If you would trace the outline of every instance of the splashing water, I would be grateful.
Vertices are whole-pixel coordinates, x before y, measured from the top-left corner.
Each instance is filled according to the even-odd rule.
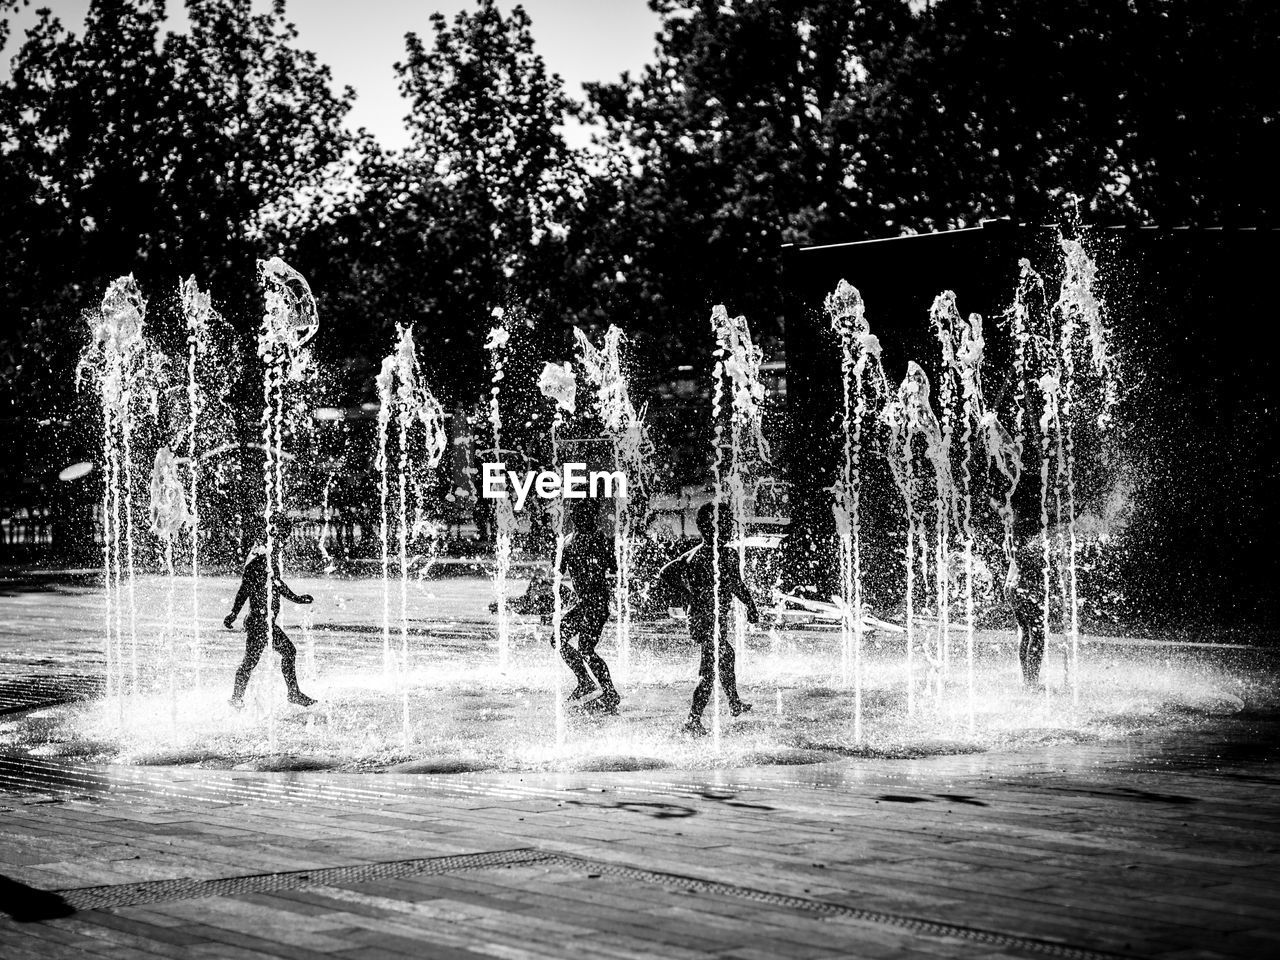
[[[183,530],[192,528],[193,518],[187,506],[184,488],[174,456],[169,446],[161,446],[156,454],[150,481],[150,529],[163,543],[163,561],[167,578],[166,609],[164,632],[167,660],[168,687],[171,722],[177,723],[177,665],[175,608],[176,578],[174,559],[174,542]]]
[[[770,460],[770,448],[763,431],[763,408],[765,388],[761,375],[762,351],[753,341],[745,316],[730,317],[724,305],[718,305],[712,310],[711,323],[715,339],[713,381],[713,492],[715,541],[712,547],[714,596],[713,609],[713,638],[715,671],[713,679],[713,740],[718,744],[721,734],[720,644],[726,641],[721,637],[720,584],[720,552],[721,510],[726,498],[736,535],[739,573],[743,573],[747,514],[747,482],[753,471]],[[740,674],[746,670],[746,622],[736,603],[731,600],[735,646]],[[723,410],[726,388],[730,403],[728,413],[728,444],[724,442],[725,428]],[[728,451],[727,473],[725,459],[726,447]]]
[[[300,383],[309,368],[311,359],[307,346],[318,330],[318,317],[314,298],[305,278],[277,256],[269,260],[258,262],[259,277],[264,290],[265,309],[257,340],[258,355],[263,364],[263,405],[261,424],[264,454],[263,473],[265,546],[266,550],[266,611],[274,610],[274,581],[282,576],[282,551],[276,548],[275,518],[284,518],[286,497],[283,448],[287,391],[290,383]],[[275,742],[276,697],[267,697],[271,743]],[[269,676],[279,672],[279,657],[274,644],[270,644]]]
[[[553,402],[553,417],[550,439],[552,468],[560,466],[559,432],[563,425],[565,413],[574,414],[576,405],[576,380],[568,363],[561,365],[548,362],[544,366],[538,382],[539,393]],[[564,498],[556,498],[551,501],[551,511],[555,541],[555,551],[553,565],[553,647],[557,666],[563,661],[563,562],[566,543]],[[555,688],[556,741],[559,747],[565,743],[567,723],[562,685],[562,671],[557,670]]]
[[[838,476],[830,489],[839,551],[839,646],[829,645],[830,669],[853,691],[851,739],[863,744],[868,632],[880,651],[886,636],[905,653],[902,687],[907,717],[917,717],[924,692],[941,706],[953,680],[951,638],[964,636],[969,734],[986,710],[975,674],[980,573],[980,494],[989,490],[1010,580],[1018,581],[1019,519],[1013,507],[1027,449],[1039,457],[1039,537],[1027,536],[1027,546],[1039,549],[1040,626],[1046,633],[1060,621],[1073,704],[1080,704],[1081,653],[1078,509],[1093,491],[1078,480],[1077,459],[1109,424],[1118,395],[1117,367],[1093,261],[1078,240],[1061,241],[1061,290],[1049,303],[1043,279],[1023,260],[1013,305],[1007,313],[1013,350],[1011,406],[989,404],[984,388],[986,346],[982,316],[961,314],[953,292],[940,294],[929,314],[942,361],[933,383],[916,362],[896,389],[890,387],[859,291],[843,281],[824,303],[841,352],[843,441]],[[179,287],[187,338],[185,407],[164,408],[173,431],[158,448],[136,439],[140,418],[156,412],[163,371],[144,334],[146,305],[130,276],[114,282],[90,322],[93,338],[79,372],[95,376],[104,416],[104,621],[108,693],[123,710],[125,687],[139,694],[135,564],[148,561],[147,540],[136,542],[133,464],[151,463],[151,531],[162,549],[165,625],[157,653],[168,656],[170,719],[176,702],[175,549],[182,536],[191,537],[191,632],[198,689],[201,657],[199,503],[213,474],[201,475],[201,451],[218,387],[209,380],[211,302],[191,277]],[[409,571],[418,560],[411,547],[430,531],[423,492],[446,447],[442,412],[420,377],[411,329],[397,329],[396,346],[379,373],[378,460],[382,514],[382,676],[409,677]],[[309,364],[307,346],[317,330],[315,304],[304,278],[277,258],[259,264],[267,304],[257,343],[263,366],[263,486],[270,593],[281,570],[273,523],[289,504],[284,445]],[[762,355],[744,320],[718,306],[711,316],[714,335],[713,474],[717,531],[722,508],[735,521],[739,566],[744,560],[752,487],[771,456],[763,427]],[[611,325],[598,348],[577,330],[577,361],[617,464],[627,474],[629,501],[615,503],[618,665],[630,673],[637,631],[630,605],[633,542],[644,519],[646,488],[654,476],[655,452],[623,367],[623,332]],[[863,485],[868,453],[882,436],[887,464],[905,512],[905,615],[901,627],[871,617],[866,598],[866,515],[879,488]],[[494,591],[498,598],[497,661],[506,672],[514,656],[512,619],[506,601],[517,523],[512,501],[497,500]],[[567,538],[561,504],[555,502],[554,675],[557,747],[572,739],[563,699],[561,566]],[[549,364],[538,386],[553,403],[552,462],[557,465],[568,442],[561,434],[575,403],[576,380],[569,364]],[[488,410],[497,452],[503,440],[503,382],[510,336],[500,311],[485,344],[492,362]],[[735,607],[732,637],[720,636],[720,552],[712,560],[715,581],[713,745],[722,746],[720,643],[736,643],[745,670],[746,623]],[[774,629],[768,655],[781,719],[785,670],[796,642]],[[328,549],[332,473],[324,487],[320,552],[326,571],[334,568]],[[400,713],[402,750],[411,743],[408,680],[392,692]],[[269,716],[271,743],[276,743],[276,704],[258,683],[253,717]],[[308,672],[314,677],[316,632],[304,610],[303,637]],[[399,654],[392,646],[396,566],[399,574]],[[415,641],[414,660],[424,664],[427,656]]]
[[[572,718],[564,747],[556,746],[548,699],[562,665],[551,662],[545,643],[517,645],[513,671],[502,677],[460,652],[450,633],[424,632],[414,653],[425,681],[415,687],[415,701],[427,719],[406,757],[399,727],[401,700],[377,681],[382,651],[368,640],[369,613],[377,611],[380,583],[373,577],[344,585],[352,601],[347,610],[325,614],[322,706],[306,712],[315,723],[281,722],[275,755],[267,756],[263,722],[228,709],[218,690],[185,690],[177,730],[167,721],[164,690],[142,693],[126,727],[120,727],[94,702],[74,703],[0,720],[0,745],[20,745],[37,754],[127,762],[317,763],[358,772],[410,759],[524,770],[559,770],[642,757],[659,766],[728,768],[763,763],[833,760],[841,756],[909,756],[1126,738],[1145,728],[1203,727],[1213,716],[1280,702],[1271,665],[1248,650],[1178,651],[1125,641],[1089,643],[1081,652],[1091,682],[1082,689],[1080,711],[1071,711],[1069,698],[1046,699],[1025,689],[1009,675],[1009,631],[979,630],[976,694],[977,733],[971,736],[949,716],[926,711],[907,717],[901,641],[881,632],[868,642],[864,666],[866,693],[863,745],[853,745],[850,697],[839,694],[839,633],[822,630],[780,630],[775,680],[786,707],[783,717],[748,715],[727,728],[720,748],[681,736],[672,720],[687,708],[688,658],[670,656],[683,642],[675,626],[640,624],[634,643],[636,677],[623,717]],[[433,619],[466,638],[468,653],[485,641],[483,608],[491,594],[488,582],[448,579]],[[209,668],[228,675],[243,654],[237,636],[220,632],[209,636]],[[71,629],[97,609],[98,597],[67,593],[54,598]],[[140,572],[138,588],[142,609],[163,604],[165,578]],[[206,608],[236,582],[209,575],[201,579]],[[162,656],[159,633],[143,625],[140,643],[152,655]],[[61,628],[39,637],[55,657],[68,632]]]
[[[190,622],[192,661],[195,666],[195,684],[200,685],[202,654],[199,605],[199,494],[200,470],[198,444],[202,407],[198,374],[200,357],[209,353],[209,327],[213,311],[209,294],[199,290],[195,277],[191,276],[180,284],[179,293],[185,325],[188,332],[187,341],[188,353],[187,372],[188,438],[187,457],[189,476],[190,541],[191,545],[190,566],[191,573]]]
[[[861,293],[843,279],[824,303],[829,322],[837,336],[841,352],[842,384],[842,454],[839,477],[832,489],[832,506],[838,539],[840,596],[836,600],[841,612],[842,650],[842,682],[848,686],[851,662],[854,688],[854,735],[856,743],[862,740],[862,716],[864,617],[861,529],[861,465],[864,425],[868,409],[868,388],[879,404],[883,404],[889,390],[881,362],[881,346],[870,330]]]
[[[652,479],[654,447],[644,420],[644,411],[638,411],[630,399],[629,382],[623,367],[622,354],[624,335],[618,327],[610,325],[605,334],[602,349],[597,349],[581,329],[574,327],[579,353],[579,361],[588,382],[595,387],[596,408],[613,448],[614,462],[627,476],[627,494],[614,500],[615,520],[614,528],[616,572],[615,589],[615,624],[620,678],[625,678],[629,668],[632,613],[631,593],[636,531],[644,529],[648,487]]]
[[[1059,238],[1062,279],[1057,299],[1049,303],[1043,277],[1023,258],[1013,304],[1004,315],[1014,347],[1013,435],[1009,438],[995,428],[986,436],[989,456],[1009,483],[1009,495],[1001,509],[1006,531],[1007,583],[1012,589],[1020,580],[1013,530],[1012,490],[1021,474],[1021,455],[1028,445],[1028,424],[1037,434],[1033,446],[1039,458],[1039,513],[1040,627],[1048,641],[1056,609],[1060,609],[1064,635],[1064,664],[1074,703],[1079,701],[1080,658],[1077,461],[1077,435],[1082,425],[1094,424],[1098,436],[1108,428],[1119,394],[1119,368],[1105,320],[1105,307],[1097,293],[1097,268],[1080,239]]]
[[[973,458],[975,445],[984,454],[988,471],[994,464],[1004,487],[1002,500],[994,501],[1001,515],[1004,534],[1002,542],[1007,561],[1013,562],[1013,522],[1012,497],[1021,473],[1021,449],[1014,444],[995,413],[987,409],[982,377],[985,346],[982,316],[975,313],[965,319],[958,309],[954,292],[946,291],[936,299],[931,310],[931,318],[942,347],[943,364],[950,369],[952,381],[958,380],[962,402],[960,414],[960,468],[958,494],[961,504],[958,526],[963,551],[967,706],[969,730],[973,732],[975,721],[974,684],[974,649],[976,624],[974,491]],[[951,566],[945,565],[940,572],[949,573]]]
[[[904,557],[906,577],[906,605],[905,622],[907,649],[908,711],[913,714],[916,708],[914,686],[916,608],[916,575],[917,551],[921,584],[928,587],[930,553],[937,559],[943,553],[936,546],[930,551],[928,518],[932,511],[936,538],[950,536],[956,513],[955,486],[940,424],[932,406],[930,381],[920,365],[911,360],[902,384],[883,409],[882,418],[890,433],[886,452],[891,472],[904,502],[907,524]],[[944,649],[948,636],[943,629],[943,606],[941,601],[935,621],[936,645],[932,652],[921,646],[930,669],[928,680],[940,705],[944,692]],[[942,584],[934,593],[940,598],[945,592],[948,573],[934,562],[935,584]],[[925,506],[928,474],[933,478],[931,503]],[[917,469],[918,457],[917,450],[919,446],[926,472],[923,478]]]
[[[87,315],[91,337],[76,370],[78,386],[88,374],[98,385],[103,423],[104,492],[103,498],[104,632],[108,696],[117,697],[119,719],[123,721],[125,668],[124,618],[127,610],[129,645],[128,677],[135,692],[138,684],[138,648],[133,459],[133,437],[140,406],[154,417],[157,410],[156,359],[144,337],[146,303],[131,273],[110,283],[98,310]]]
[[[384,672],[392,671],[390,643],[390,605],[388,495],[390,468],[387,450],[390,425],[394,423],[398,440],[397,473],[397,511],[395,519],[399,576],[400,657],[393,674],[401,679],[403,738],[408,744],[410,723],[407,679],[409,675],[409,626],[408,609],[409,543],[427,529],[422,491],[424,483],[441,462],[447,445],[443,409],[422,379],[411,327],[398,325],[394,351],[383,360],[376,382],[379,401],[377,464],[380,473],[384,665]]]
[[[930,311],[930,319],[941,349],[941,364],[938,380],[938,397],[941,457],[950,465],[952,461],[956,420],[957,380],[960,365],[957,356],[959,333],[964,324],[956,306],[954,292],[945,291],[935,299]],[[939,674],[937,681],[940,699],[942,686],[946,681],[949,664],[950,592],[950,531],[946,524],[947,516],[943,509],[936,510],[935,546],[936,606],[937,631],[936,644]]]
[[[504,672],[509,666],[511,642],[511,619],[507,603],[507,587],[510,571],[513,537],[516,524],[513,507],[503,486],[503,494],[495,503],[495,569],[493,577],[498,643],[498,668]],[[488,405],[488,417],[493,435],[493,448],[495,457],[500,457],[503,424],[500,404],[501,386],[505,376],[504,368],[506,348],[511,336],[502,324],[504,310],[495,307],[493,315],[500,322],[490,330],[484,345],[489,354],[492,369]]]
[[[1069,637],[1071,682],[1073,701],[1079,702],[1079,574],[1077,522],[1075,444],[1076,404],[1081,401],[1077,372],[1077,354],[1087,353],[1094,375],[1100,382],[1100,396],[1096,404],[1095,419],[1100,430],[1106,430],[1118,397],[1115,358],[1110,346],[1110,333],[1103,320],[1104,308],[1095,291],[1097,267],[1080,241],[1072,238],[1060,238],[1060,245],[1063,256],[1063,279],[1054,311],[1060,321],[1058,327],[1061,380],[1061,410],[1055,409],[1059,496],[1065,484],[1067,508],[1065,563],[1067,584],[1063,590],[1064,618]]]
[[[332,489],[336,474],[330,472],[327,477],[322,492],[321,515],[321,528],[317,542],[317,547],[323,563],[322,571],[327,574],[332,573],[337,569],[337,564],[328,546],[333,534],[331,496]]]

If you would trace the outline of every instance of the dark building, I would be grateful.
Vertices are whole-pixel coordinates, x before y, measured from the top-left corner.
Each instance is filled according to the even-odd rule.
[[[1123,584],[1128,613],[1143,626],[1276,627],[1280,534],[1280,358],[1275,345],[1280,302],[1272,271],[1280,253],[1280,230],[1089,228],[1082,235],[1099,266],[1099,289],[1121,361],[1124,390],[1110,439],[1109,462],[1127,467],[1125,548],[1110,559],[1110,575]],[[885,369],[894,385],[902,380],[908,360],[916,359],[932,376],[940,355],[929,324],[929,307],[940,290],[954,290],[960,311],[986,317],[988,396],[1001,390],[999,371],[1009,369],[1011,345],[1000,319],[1013,303],[1021,258],[1030,258],[1053,288],[1058,230],[999,221],[976,228],[929,235],[784,250],[787,305],[788,413],[793,434],[791,559],[820,579],[835,569],[829,548],[834,535],[830,493],[839,457],[840,355],[822,308],[823,299],[843,278],[861,290],[872,330],[881,339]],[[1038,471],[1034,448],[1026,452],[1028,474]],[[881,543],[881,567],[892,551]]]

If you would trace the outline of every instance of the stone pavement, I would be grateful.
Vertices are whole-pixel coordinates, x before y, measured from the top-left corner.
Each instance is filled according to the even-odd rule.
[[[1240,716],[1177,734],[910,761],[867,760],[731,771],[437,776],[249,773],[188,768],[108,767],[27,758],[0,761],[0,910],[0,957],[320,957],[379,960],[407,957],[936,957],[1135,956],[1183,958],[1274,956],[1280,951],[1280,831],[1278,719]]]

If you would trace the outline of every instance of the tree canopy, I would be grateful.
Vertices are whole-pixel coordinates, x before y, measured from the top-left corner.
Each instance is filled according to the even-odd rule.
[[[428,371],[450,402],[472,402],[485,381],[483,341],[495,307],[518,308],[567,348],[567,325],[618,323],[631,333],[653,378],[706,354],[710,303],[746,313],[772,353],[781,337],[778,246],[935,230],[1005,216],[1026,221],[1056,220],[1072,196],[1089,221],[1273,226],[1280,201],[1270,170],[1280,128],[1280,87],[1267,81],[1280,46],[1280,9],[1265,0],[938,0],[650,0],[662,19],[651,64],[638,74],[588,86],[585,102],[573,103],[537,51],[527,13],[481,0],[453,17],[424,16],[423,33],[409,33],[396,70],[406,102],[407,149],[391,152],[345,125],[356,91],[336,89],[328,68],[302,47],[283,0],[256,14],[251,0],[184,0],[189,28],[172,31],[161,0],[92,0],[83,30],[71,31],[47,10],[23,36],[10,36],[7,14],[19,0],[0,0],[0,52],[12,59],[12,74],[0,87],[0,310],[0,393],[8,416],[39,417],[69,395],[81,311],[94,306],[110,278],[133,271],[158,306],[188,273],[213,290],[233,326],[247,339],[259,319],[253,260],[281,253],[312,279],[328,329],[317,345],[343,396],[363,400],[395,323],[416,323],[432,347]],[[569,149],[562,128],[573,120],[594,131],[590,148]]]

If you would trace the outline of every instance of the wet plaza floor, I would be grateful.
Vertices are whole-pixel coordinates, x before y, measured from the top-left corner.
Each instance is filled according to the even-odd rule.
[[[591,765],[578,750],[517,769],[468,770],[434,755],[304,769],[318,754],[281,754],[246,736],[236,756],[141,757],[111,741],[94,748],[77,724],[95,695],[92,629],[50,606],[4,607],[11,620],[0,638],[11,705],[0,704],[9,739],[0,762],[0,952],[6,958],[74,956],[341,957],[832,957],[1145,956],[1175,958],[1272,956],[1280,942],[1280,717],[1266,694],[1265,667],[1252,666],[1243,685],[1229,686],[1242,671],[1231,661],[1170,675],[1201,684],[1194,698],[1169,694],[1178,684],[1121,671],[1112,685],[1146,683],[1143,703],[1107,699],[1082,733],[1049,714],[1041,725],[972,741],[961,731],[928,755],[843,755],[772,743],[773,759],[738,742],[766,735],[726,726],[724,746],[737,752],[712,763],[663,732],[645,740],[647,755],[615,743]],[[655,645],[657,674],[635,680],[638,722],[659,723],[687,692],[680,650]],[[788,679],[786,709],[803,710],[830,736],[842,720],[811,705],[841,700],[830,675]],[[529,716],[548,711],[538,682],[530,682]],[[54,638],[37,622],[46,617],[69,625]],[[811,665],[819,635],[797,644]],[[456,644],[476,630],[456,618]],[[92,611],[92,596],[63,601]],[[337,661],[321,659],[316,683]]]

